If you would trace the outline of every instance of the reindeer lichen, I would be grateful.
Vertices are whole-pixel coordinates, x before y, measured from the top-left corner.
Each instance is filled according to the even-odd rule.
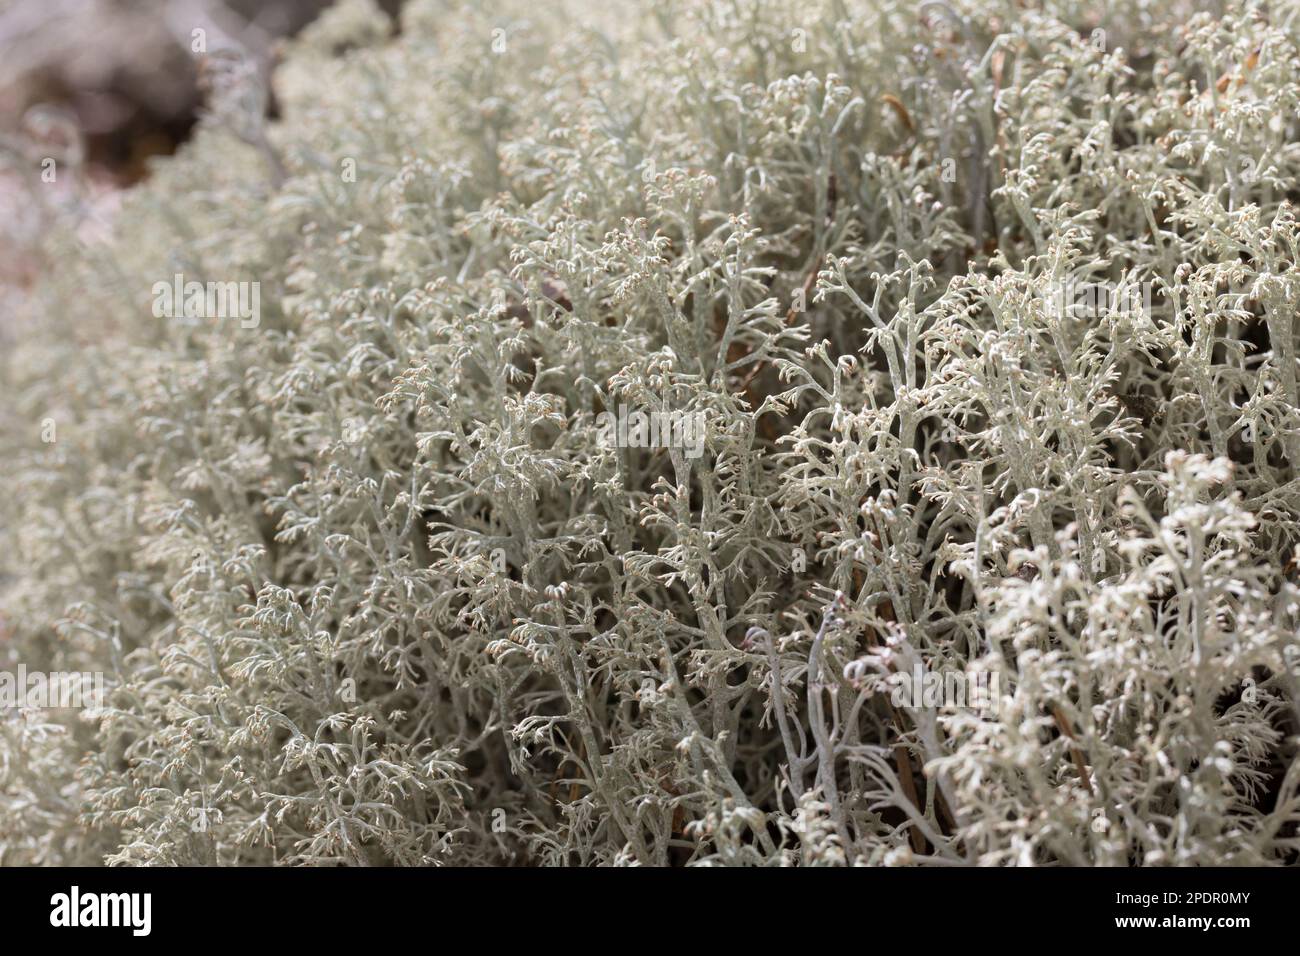
[[[345,0],[293,42],[272,78],[282,119],[266,122],[258,72],[218,57],[210,111],[193,139],[128,194],[107,238],[88,237],[56,202],[40,248],[41,276],[6,332],[0,441],[0,666],[105,673],[103,708],[0,713],[0,863],[709,865],[832,864],[1283,864],[1299,852],[1300,334],[1300,6],[1265,2],[927,0],[670,0],[660,3],[413,0],[395,31],[370,0]],[[197,282],[259,283],[260,321],[152,310],[150,289],[179,275]],[[921,673],[994,676],[985,707],[895,691]]]

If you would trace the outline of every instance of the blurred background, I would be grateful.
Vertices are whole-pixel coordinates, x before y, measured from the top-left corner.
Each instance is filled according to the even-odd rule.
[[[185,140],[204,106],[204,53],[236,50],[266,77],[274,66],[280,41],[297,33],[330,5],[330,0],[0,0],[0,341],[5,328],[6,299],[30,282],[37,265],[31,251],[50,210],[42,204],[76,205],[88,232],[110,220],[118,192],[147,175],[149,157],[172,153]],[[47,159],[54,159],[60,174],[54,179],[40,180]],[[381,0],[379,4],[394,20],[402,0]],[[274,119],[277,104],[269,98],[266,111]],[[34,191],[34,180],[47,188]]]

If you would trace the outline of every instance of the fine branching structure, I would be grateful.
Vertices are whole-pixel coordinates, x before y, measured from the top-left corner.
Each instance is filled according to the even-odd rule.
[[[0,864],[547,865],[1285,865],[1300,856],[1300,221],[1300,2],[1144,0],[506,0],[411,0],[394,23],[369,0],[343,0],[289,43],[268,81],[231,49],[205,56],[206,112],[192,138],[128,193],[109,223],[88,228],[75,154],[6,149],[46,218],[30,239],[40,273],[0,332],[0,670],[103,674],[96,707],[0,710]]]

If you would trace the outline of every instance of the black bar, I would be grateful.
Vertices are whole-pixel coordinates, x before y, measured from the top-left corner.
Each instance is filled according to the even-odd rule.
[[[409,934],[437,948],[452,947],[456,938],[481,936],[484,945],[505,945],[510,938],[526,945],[574,935],[584,949],[605,949],[629,930],[641,943],[662,932],[692,948],[717,933],[806,933],[836,923],[855,936],[869,927],[915,938],[916,944],[990,945],[1017,933],[1026,945],[1125,937],[1146,942],[1197,935],[1216,946],[1245,937],[1292,935],[1296,876],[1286,869],[987,869],[983,871],[895,869],[806,872],[795,878],[765,872],[691,872],[493,869],[2,869],[0,875],[0,918],[9,934],[89,941],[92,936],[123,945],[207,943],[239,938],[261,950],[269,944],[397,946]],[[58,893],[69,898],[74,885],[83,908],[91,894],[149,894],[149,935],[136,935],[132,926],[51,926]],[[591,937],[594,919],[611,926],[608,944]],[[1131,919],[1154,919],[1154,925],[1118,924]],[[1218,921],[1243,918],[1249,925],[1221,925]]]

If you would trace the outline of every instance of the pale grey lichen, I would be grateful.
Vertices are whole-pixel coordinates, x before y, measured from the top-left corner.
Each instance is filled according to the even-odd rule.
[[[275,77],[284,120],[240,134],[228,108],[128,197],[108,242],[86,242],[52,224],[40,279],[4,364],[2,661],[109,675],[109,707],[88,713],[6,714],[0,722],[0,862],[13,863],[553,864],[1279,864],[1296,860],[1300,777],[1296,748],[1300,405],[1297,381],[1300,11],[1293,3],[1069,2],[834,0],[632,3],[413,1],[395,35],[369,2],[348,0],[294,43]],[[154,318],[148,289],[179,272],[200,281],[259,281],[261,324]],[[933,671],[983,669],[999,676],[997,712],[892,704],[890,675],[919,663]],[[703,452],[602,441],[600,415],[619,406],[703,417]],[[1061,291],[1090,283],[1115,295],[1084,310]]]

